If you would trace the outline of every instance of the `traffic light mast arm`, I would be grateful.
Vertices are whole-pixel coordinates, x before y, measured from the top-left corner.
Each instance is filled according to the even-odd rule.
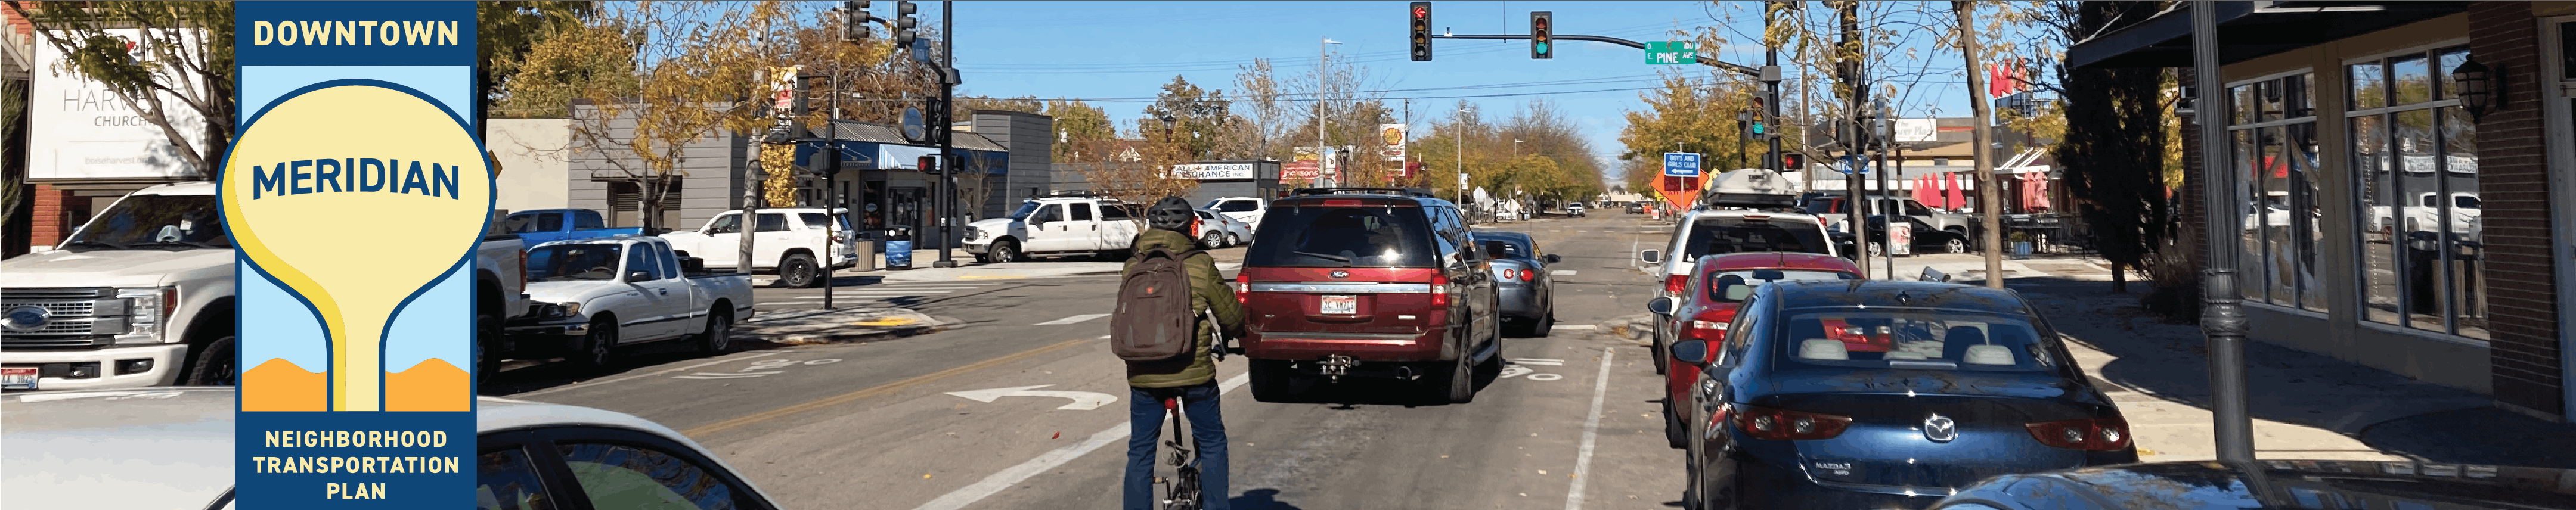
[[[1559,40],[1605,42],[1643,50],[1645,45],[1639,42],[1615,37],[1603,36],[1554,34],[1550,37]],[[1695,56],[1698,63],[1757,77],[1762,77],[1761,68],[1725,62],[1706,56]],[[1430,36],[1435,39],[1479,39],[1502,40],[1523,40],[1532,39],[1531,35],[1452,35],[1445,34]]]

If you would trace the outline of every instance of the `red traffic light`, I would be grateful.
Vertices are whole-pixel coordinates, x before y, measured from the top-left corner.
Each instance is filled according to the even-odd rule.
[[[1417,5],[1412,8],[1412,16],[1417,19],[1427,18],[1428,14],[1428,7],[1426,6]]]

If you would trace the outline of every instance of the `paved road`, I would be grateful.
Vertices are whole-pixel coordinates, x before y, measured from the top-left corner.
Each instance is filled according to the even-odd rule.
[[[1126,428],[1123,375],[1103,339],[1113,282],[1106,275],[944,282],[880,282],[843,289],[845,296],[894,303],[965,323],[948,331],[870,343],[757,349],[714,357],[645,354],[609,375],[579,375],[547,365],[520,367],[495,377],[513,398],[593,406],[635,414],[682,431],[707,445],[790,508],[1110,508],[1116,505]],[[1559,328],[1546,338],[1507,338],[1505,354],[1514,364],[1470,405],[1412,405],[1384,397],[1386,387],[1347,385],[1324,392],[1323,403],[1257,403],[1241,388],[1243,359],[1222,362],[1219,378],[1230,383],[1223,408],[1232,438],[1234,499],[1237,508],[1489,508],[1510,507],[1655,508],[1679,501],[1681,454],[1663,445],[1657,387],[1643,346],[1589,326],[1642,311],[1652,280],[1630,268],[1634,249],[1661,239],[1639,233],[1635,216],[1608,214],[1501,225],[1494,229],[1529,232],[1565,260],[1557,266]],[[948,393],[1025,387],[1062,396],[961,396]],[[819,291],[764,290],[763,301],[795,301]]]

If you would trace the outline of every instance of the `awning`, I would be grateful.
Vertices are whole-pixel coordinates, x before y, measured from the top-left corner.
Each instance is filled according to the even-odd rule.
[[[939,153],[939,148],[891,144],[882,144],[878,145],[879,155],[877,159],[879,169],[893,169],[920,170],[918,161],[921,156],[933,155]]]
[[[2279,1],[2211,1],[2218,24],[2219,61],[2225,65],[2465,11],[2470,1]],[[2071,67],[2137,68],[2142,67],[2193,67],[2191,6],[2201,2],[2175,2],[2176,7],[2119,30],[2088,38],[2075,44],[2066,52],[2066,64]]]

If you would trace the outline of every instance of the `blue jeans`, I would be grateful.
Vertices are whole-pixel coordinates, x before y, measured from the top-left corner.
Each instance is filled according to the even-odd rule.
[[[1130,387],[1131,431],[1128,447],[1128,460],[1124,480],[1123,507],[1128,510],[1152,510],[1159,502],[1152,480],[1157,459],[1157,447],[1169,413],[1160,402],[1164,396],[1177,395],[1183,400],[1182,411],[1190,422],[1189,429],[1194,437],[1205,510],[1229,510],[1228,467],[1227,441],[1219,406],[1219,387],[1212,381],[1190,387],[1150,389]]]

